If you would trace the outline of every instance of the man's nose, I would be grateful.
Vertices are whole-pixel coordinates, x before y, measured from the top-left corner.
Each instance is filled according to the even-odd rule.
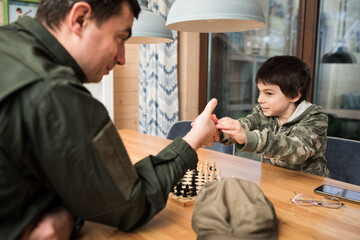
[[[123,44],[121,47],[120,46],[117,54],[116,59],[117,64],[122,65],[124,65],[126,61],[125,56],[125,47]]]

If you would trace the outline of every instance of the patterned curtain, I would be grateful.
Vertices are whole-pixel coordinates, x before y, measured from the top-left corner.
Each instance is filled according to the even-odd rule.
[[[177,32],[173,31],[174,41],[169,43],[155,44],[146,44],[140,45],[139,69],[139,132],[161,137],[165,137],[168,130],[172,123],[178,120],[178,91],[177,68]],[[152,11],[165,19],[171,6],[175,0],[149,0],[149,7]]]

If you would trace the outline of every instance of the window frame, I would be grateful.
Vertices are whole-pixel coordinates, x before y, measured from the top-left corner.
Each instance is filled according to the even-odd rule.
[[[307,101],[312,102],[313,100],[315,76],[316,63],[318,22],[320,7],[320,0],[299,0],[299,11],[298,15],[299,17],[298,24],[297,45],[296,56],[303,60],[309,66],[312,78],[312,80],[307,97]],[[202,112],[206,105],[207,101],[208,86],[207,82],[208,72],[208,52],[209,44],[208,46],[209,33],[200,33],[200,46],[199,87],[199,112]]]

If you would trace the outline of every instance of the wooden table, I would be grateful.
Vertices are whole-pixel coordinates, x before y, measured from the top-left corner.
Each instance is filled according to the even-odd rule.
[[[236,177],[253,181],[258,184],[265,194],[274,204],[279,224],[279,239],[360,239],[360,205],[344,202],[345,206],[338,209],[329,209],[317,206],[309,207],[298,207],[289,200],[295,196],[293,192],[311,194],[315,199],[319,200],[321,196],[314,194],[313,189],[323,184],[327,184],[347,188],[351,190],[360,191],[360,186],[350,184],[309,174],[292,171],[251,160],[200,148],[198,154],[200,161],[216,162],[217,169],[221,169],[223,177]],[[191,226],[193,207],[182,207],[169,201],[166,207],[147,224],[134,232],[128,233],[121,232],[115,228],[91,222],[86,222],[82,230],[80,239],[88,240],[117,239],[132,239],[141,240],[148,239],[165,240],[169,239],[180,240],[195,240],[197,236]],[[150,154],[155,155],[171,141],[164,139],[142,134],[129,130],[119,130],[120,134],[132,161],[135,163]]]

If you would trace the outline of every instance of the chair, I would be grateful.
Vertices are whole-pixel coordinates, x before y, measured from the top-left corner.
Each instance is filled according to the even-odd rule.
[[[175,122],[170,128],[167,134],[166,138],[169,139],[173,140],[174,139],[177,137],[183,137],[190,131],[191,127],[191,122],[193,121],[177,121],[179,122]],[[233,145],[227,146],[222,145],[221,143],[216,142],[215,141],[213,146],[207,146],[206,149],[208,149],[212,150],[229,154],[233,154]]]
[[[327,149],[325,153],[325,156],[327,160],[327,164],[331,174],[331,178],[342,181],[357,185],[360,185],[360,141],[346,139],[334,137],[327,137]]]

